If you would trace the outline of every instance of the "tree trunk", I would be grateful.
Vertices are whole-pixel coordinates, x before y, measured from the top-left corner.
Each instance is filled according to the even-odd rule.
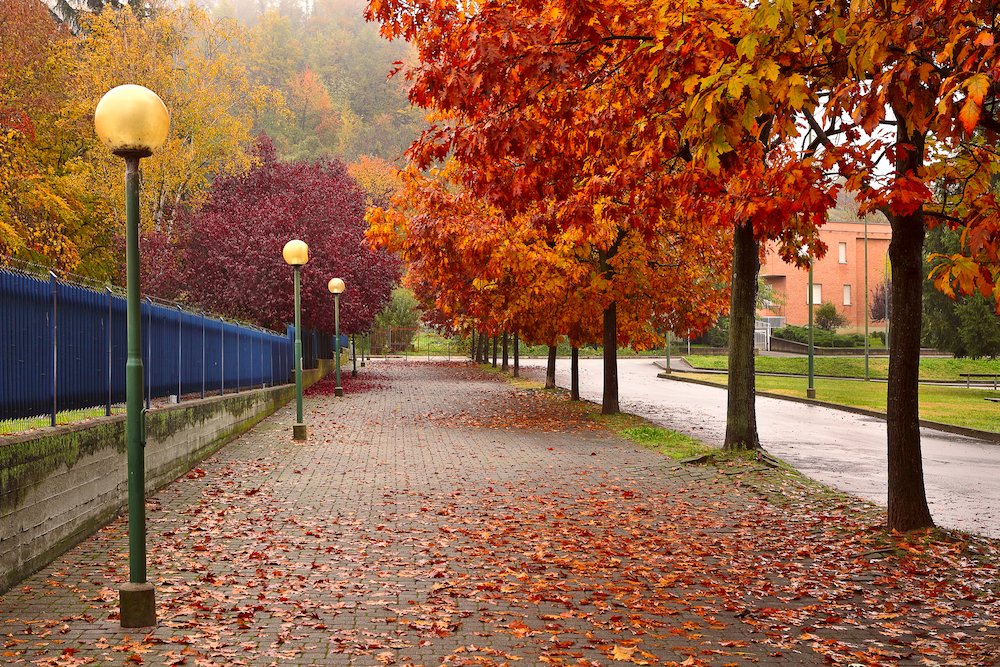
[[[514,347],[513,356],[513,378],[519,378],[519,335],[515,332],[513,340],[513,349]]]
[[[508,360],[508,334],[505,330],[502,336],[502,370],[507,371],[509,367]]]
[[[493,368],[497,368],[498,356],[498,336],[492,336],[492,364]]]
[[[891,271],[891,305],[888,346],[890,350],[887,396],[888,501],[887,529],[904,532],[934,526],[927,503],[923,478],[918,405],[918,386],[924,269],[922,250],[925,234],[923,208],[906,215],[891,216],[892,238],[889,248]],[[923,160],[924,136],[918,133],[908,137],[904,123],[897,127],[897,142],[914,146],[896,163],[897,174],[916,172]]]
[[[470,332],[470,359],[475,361],[476,357],[476,339],[475,332],[474,330]]]
[[[487,363],[487,350],[488,338],[485,333],[480,333],[480,344],[479,344],[477,360],[479,363],[483,364]]]
[[[602,405],[602,414],[610,415],[619,413],[617,365],[617,303],[613,301],[603,310],[603,360],[604,382]],[[624,232],[620,231],[616,240],[608,250],[599,252],[599,270],[604,277],[610,281],[615,277],[608,260],[616,254],[619,245],[624,236]]]
[[[571,374],[571,387],[570,400],[576,401],[580,401],[579,386],[579,352],[578,348],[574,346],[572,349]]]
[[[612,302],[604,311],[603,318],[603,356],[604,384],[602,406],[602,414],[607,415],[617,414],[620,412],[618,396],[617,357],[617,328],[616,303]]]
[[[556,362],[557,346],[549,346],[546,372],[545,389],[554,389],[556,386],[555,382]]]
[[[728,400],[726,433],[723,451],[760,449],[756,422],[755,403],[754,349],[753,344],[757,281],[759,270],[759,244],[754,237],[751,223],[745,222],[734,229],[728,365]]]

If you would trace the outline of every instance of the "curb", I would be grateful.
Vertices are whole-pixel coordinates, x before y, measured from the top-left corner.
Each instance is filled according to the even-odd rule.
[[[765,397],[830,408],[850,413],[873,417],[885,420],[887,417],[886,413],[821,401],[816,399],[812,399],[790,396],[755,390],[755,395]],[[1000,433],[980,430],[922,419],[917,421],[920,427],[976,438],[1000,445]],[[727,388],[717,383],[690,378],[678,378],[671,374],[659,373],[658,378],[703,385],[723,389]]]

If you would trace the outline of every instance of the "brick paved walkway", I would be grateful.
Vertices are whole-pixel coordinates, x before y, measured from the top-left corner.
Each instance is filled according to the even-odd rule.
[[[928,572],[915,589],[892,574],[894,565],[864,541],[867,517],[852,503],[790,511],[766,502],[760,493],[770,471],[763,465],[741,475],[709,466],[680,466],[596,427],[545,393],[519,390],[463,364],[373,360],[357,379],[344,377],[345,398],[316,394],[306,399],[307,444],[291,441],[292,404],[148,500],[150,579],[156,586],[159,627],[147,634],[118,628],[117,586],[128,577],[126,521],[118,521],[0,599],[0,622],[6,664],[327,665],[677,664],[690,665],[924,665],[997,643],[997,602],[967,602]],[[785,484],[785,495],[807,497],[811,486]]]

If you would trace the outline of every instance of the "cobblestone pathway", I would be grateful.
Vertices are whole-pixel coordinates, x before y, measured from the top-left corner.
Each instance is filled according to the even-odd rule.
[[[919,591],[895,577],[884,551],[864,544],[869,516],[849,503],[793,512],[763,500],[756,478],[766,479],[770,469],[751,465],[739,475],[711,466],[681,466],[609,433],[545,393],[516,389],[464,363],[372,361],[358,378],[344,377],[345,397],[337,399],[321,385],[306,400],[309,442],[291,441],[292,404],[148,499],[149,580],[156,584],[158,627],[147,632],[124,631],[117,623],[117,589],[128,576],[126,521],[117,521],[0,599],[5,664],[193,665],[626,665],[883,665],[980,664],[997,646],[997,598],[971,603],[928,572]],[[969,559],[985,547],[965,545],[945,557]],[[784,488],[786,494],[805,496],[810,486]]]

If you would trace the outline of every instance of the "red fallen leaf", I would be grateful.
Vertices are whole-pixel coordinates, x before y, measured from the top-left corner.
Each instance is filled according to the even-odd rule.
[[[62,655],[66,655],[70,656],[78,652],[79,652],[79,650],[75,648],[70,647],[68,648],[63,649],[62,654]]]

